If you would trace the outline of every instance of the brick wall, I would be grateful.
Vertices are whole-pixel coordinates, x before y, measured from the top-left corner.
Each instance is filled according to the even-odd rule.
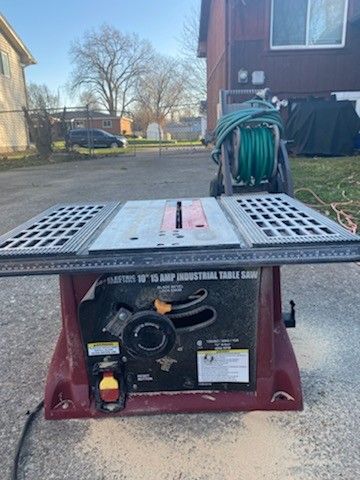
[[[126,135],[132,135],[133,131],[133,121],[125,117],[121,119],[117,117],[107,119],[107,118],[96,119],[98,118],[92,120],[92,128],[98,128],[106,131],[115,135],[125,134]]]
[[[122,133],[126,135],[132,135],[133,133],[133,120],[125,117],[121,119],[121,123],[120,127],[121,133]]]

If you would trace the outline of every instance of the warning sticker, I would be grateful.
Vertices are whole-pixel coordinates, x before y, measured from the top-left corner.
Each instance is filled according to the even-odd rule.
[[[249,350],[245,349],[232,349],[228,350],[218,350],[198,351],[197,354],[198,379],[199,383],[212,383],[221,382],[244,383],[249,383]]]
[[[91,343],[87,344],[88,350],[88,355],[91,356],[98,356],[117,355],[120,353],[120,349],[119,342],[98,342],[96,343]]]

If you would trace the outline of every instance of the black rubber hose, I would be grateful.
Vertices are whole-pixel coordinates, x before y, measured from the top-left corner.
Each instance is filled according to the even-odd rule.
[[[21,435],[17,445],[15,454],[14,461],[11,473],[11,480],[18,480],[18,473],[19,461],[21,456],[22,448],[24,444],[25,439],[31,425],[37,415],[42,409],[44,405],[44,401],[42,400],[33,411],[27,413],[27,418],[25,423],[23,427]]]

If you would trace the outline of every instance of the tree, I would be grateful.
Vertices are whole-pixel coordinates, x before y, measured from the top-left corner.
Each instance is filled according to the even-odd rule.
[[[145,123],[155,122],[162,126],[165,122],[166,118],[182,105],[188,101],[187,95],[186,78],[186,74],[177,60],[171,57],[158,55],[154,60],[153,67],[146,72],[140,79],[138,83],[138,95],[137,93],[138,106],[137,110],[139,116],[139,110]]]
[[[29,112],[24,106],[23,109],[24,114],[30,133],[32,141],[35,143],[38,152],[41,157],[51,161],[51,156],[53,151],[52,146],[52,120],[46,108],[38,109],[34,112]]]
[[[89,108],[93,110],[97,110],[101,108],[101,106],[99,100],[97,96],[93,91],[89,90],[83,90],[79,95],[79,104],[82,106],[89,106]]]
[[[91,91],[98,99],[100,104],[112,115],[123,114],[135,100],[135,95],[137,83],[140,77],[147,69],[153,52],[150,44],[146,41],[141,40],[136,34],[124,34],[112,26],[105,24],[98,30],[86,31],[82,39],[73,43],[70,50],[70,55],[74,68],[72,74],[71,85],[74,92],[84,88]]]
[[[48,110],[55,109],[59,108],[60,102],[60,98],[59,93],[55,93],[49,89],[49,87],[44,84],[29,83],[27,87],[28,105],[30,110]]]
[[[190,93],[193,99],[199,102],[206,99],[207,95],[207,73],[206,60],[197,56],[200,24],[200,7],[194,7],[190,13],[184,20],[182,32],[178,40],[180,47],[180,52],[183,65],[184,68],[187,73],[187,80]]]
[[[44,158],[50,160],[52,153],[52,127],[53,119],[49,111],[59,109],[60,99],[59,93],[54,93],[44,84],[31,83],[27,86],[28,108],[23,108],[24,114],[30,133],[32,140],[36,145],[39,155]]]

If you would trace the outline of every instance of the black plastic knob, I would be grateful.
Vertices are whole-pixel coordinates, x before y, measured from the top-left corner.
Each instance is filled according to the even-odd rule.
[[[137,312],[129,319],[124,327],[122,336],[123,346],[134,358],[146,358],[159,359],[167,355],[173,349],[176,339],[176,333],[173,323],[165,316],[152,311]]]

